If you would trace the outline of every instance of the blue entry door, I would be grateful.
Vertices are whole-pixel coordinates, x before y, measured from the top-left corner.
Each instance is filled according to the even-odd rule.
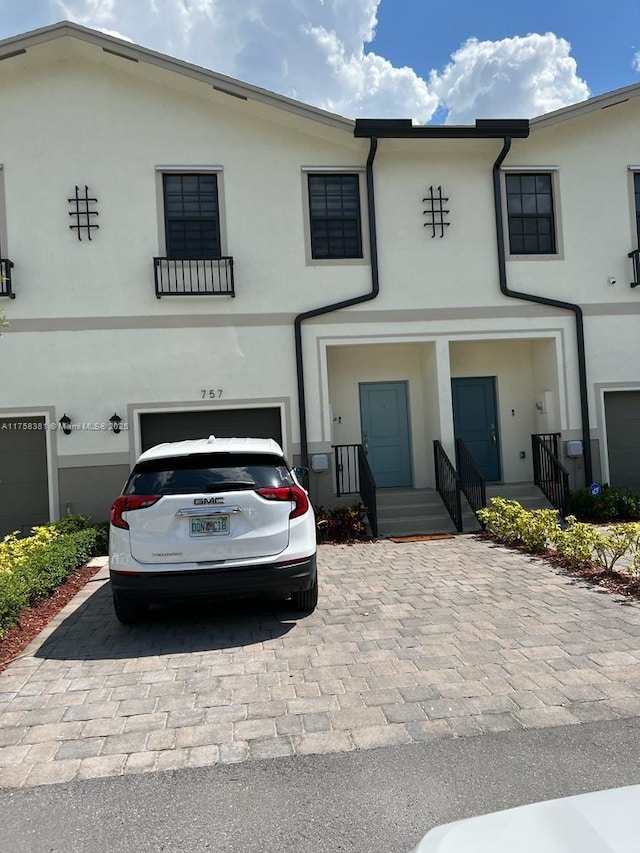
[[[501,473],[495,385],[495,377],[452,378],[453,417],[455,437],[464,441],[486,480],[497,481],[501,479]]]
[[[376,482],[377,487],[399,487],[412,485],[407,386],[405,382],[360,383],[360,402],[363,445]]]

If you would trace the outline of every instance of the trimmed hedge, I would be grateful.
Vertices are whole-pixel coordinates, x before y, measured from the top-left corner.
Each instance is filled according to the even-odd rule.
[[[611,486],[604,484],[599,495],[592,495],[588,488],[579,489],[571,493],[571,511],[580,520],[601,522],[624,521],[640,521],[640,494],[630,489]]]
[[[105,525],[86,527],[87,520],[76,516],[70,516],[62,521],[34,528],[32,536],[20,539],[13,535],[6,537],[0,544],[0,637],[17,621],[21,612],[51,594],[70,573],[87,563],[94,556],[106,553],[108,528],[105,536]]]

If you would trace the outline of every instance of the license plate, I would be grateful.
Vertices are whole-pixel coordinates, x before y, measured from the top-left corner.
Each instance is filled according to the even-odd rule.
[[[195,517],[190,519],[190,537],[206,537],[220,535],[225,535],[229,533],[229,515],[219,515],[214,517]]]

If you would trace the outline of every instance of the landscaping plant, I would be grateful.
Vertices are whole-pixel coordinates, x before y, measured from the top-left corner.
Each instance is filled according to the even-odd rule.
[[[34,527],[30,536],[20,538],[13,532],[0,541],[0,637],[18,620],[20,613],[33,604],[47,597],[73,571],[83,565],[92,557],[107,551],[103,526],[87,527],[87,518],[69,515],[61,521]]]
[[[608,522],[625,521],[640,521],[640,494],[630,489],[606,485],[603,485],[599,494],[592,494],[589,488],[579,489],[571,493],[571,504],[572,512],[580,521]]]
[[[366,508],[361,502],[328,510],[323,507],[316,508],[316,520],[317,538],[319,543],[345,543],[366,538],[365,520],[366,516]]]
[[[572,568],[594,565],[607,573],[611,573],[622,558],[627,557],[631,560],[624,570],[635,577],[640,577],[640,523],[633,522],[614,525],[607,529],[599,529],[591,524],[579,521],[575,516],[567,516],[565,526],[560,523],[557,511],[549,509],[539,510],[527,510],[516,501],[493,498],[489,506],[480,510],[478,515],[487,533],[503,543],[521,546],[532,552],[542,552],[552,548]]]

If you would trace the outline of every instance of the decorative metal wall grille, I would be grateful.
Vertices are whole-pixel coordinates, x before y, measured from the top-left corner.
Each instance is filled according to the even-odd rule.
[[[87,185],[84,186],[84,193],[76,184],[74,197],[67,199],[72,208],[69,214],[75,222],[69,226],[70,229],[75,230],[79,241],[82,241],[82,232],[90,240],[92,239],[91,234],[92,229],[98,229],[100,226],[91,219],[99,215],[97,211],[91,209],[91,205],[97,204],[97,198],[90,197]]]
[[[434,186],[429,186],[429,195],[423,199],[423,203],[429,205],[423,212],[427,219],[423,226],[431,228],[431,234],[432,238],[444,236],[445,230],[450,224],[445,218],[451,212],[443,206],[449,201],[449,198],[443,196],[441,186],[438,186],[436,192],[434,192]]]

